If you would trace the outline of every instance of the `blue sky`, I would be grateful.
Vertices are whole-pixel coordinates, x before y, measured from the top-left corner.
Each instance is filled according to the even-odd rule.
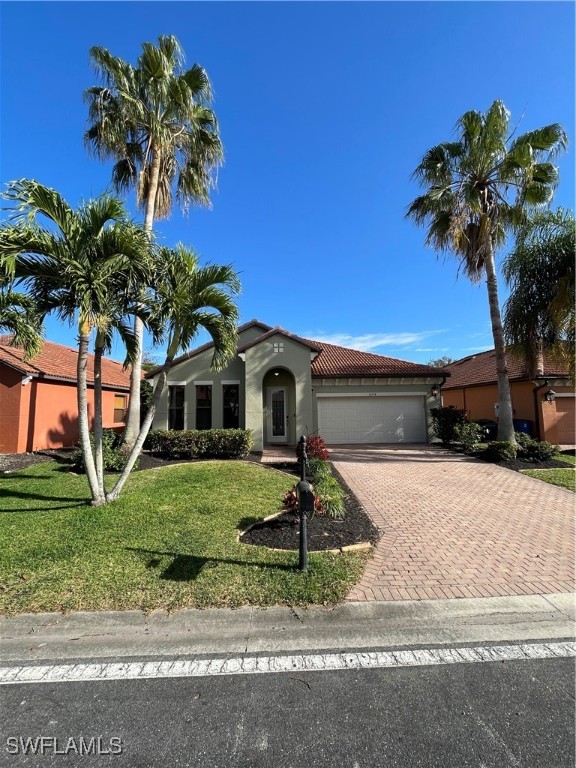
[[[157,239],[171,246],[179,241],[194,247],[206,262],[235,264],[244,288],[239,302],[243,322],[255,317],[301,335],[418,362],[448,354],[455,359],[492,346],[486,288],[457,277],[457,264],[424,247],[424,231],[403,218],[407,204],[420,192],[410,176],[426,149],[451,137],[456,119],[468,109],[486,110],[495,98],[502,99],[523,131],[560,121],[569,135],[570,149],[559,161],[561,179],[554,204],[574,209],[574,4],[570,2],[379,2],[368,3],[18,2],[1,3],[1,99],[0,182],[28,176],[57,189],[74,205],[109,188],[111,164],[89,157],[82,142],[87,116],[82,91],[99,82],[89,63],[88,48],[98,44],[135,64],[142,41],[156,41],[159,34],[176,34],[186,52],[187,64],[203,64],[212,79],[226,157],[211,210],[195,208],[185,215],[175,208],[169,221],[156,222]],[[76,330],[49,319],[47,338],[73,346]],[[112,351],[117,359],[124,355],[119,342]],[[134,197],[131,192],[126,199],[135,216]],[[507,294],[501,283],[501,302]]]

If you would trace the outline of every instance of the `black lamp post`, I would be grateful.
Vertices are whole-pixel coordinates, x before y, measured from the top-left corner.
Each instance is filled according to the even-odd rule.
[[[303,572],[308,570],[307,531],[307,514],[314,511],[314,497],[312,485],[306,479],[307,452],[306,451],[306,440],[305,436],[301,436],[299,443],[299,455],[301,475],[301,479],[297,486],[296,492],[297,492],[300,521],[299,556],[299,570]]]

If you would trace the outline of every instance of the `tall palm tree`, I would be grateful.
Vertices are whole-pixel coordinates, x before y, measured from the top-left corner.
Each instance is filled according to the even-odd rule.
[[[165,331],[167,350],[165,359],[157,378],[151,403],[127,463],[115,487],[106,497],[110,501],[117,498],[141,450],[154,418],[155,412],[166,386],[168,373],[176,354],[188,348],[201,329],[207,331],[214,343],[214,352],[211,366],[213,370],[222,370],[234,355],[237,347],[237,326],[239,315],[234,299],[240,290],[239,278],[231,266],[208,265],[200,268],[197,255],[191,250],[179,245],[174,249],[160,248],[156,257],[156,275],[152,305],[155,323]]]
[[[566,360],[574,373],[576,309],[575,282],[576,222],[572,212],[559,210],[538,212],[523,225],[518,232],[514,248],[503,264],[503,273],[511,291],[504,308],[504,329],[508,343],[521,351],[526,358],[531,376],[542,372],[542,354],[545,349]]]
[[[80,437],[93,504],[104,502],[104,484],[101,451],[102,431],[100,357],[114,327],[120,331],[129,345],[129,353],[134,351],[126,321],[128,316],[137,312],[145,316],[143,308],[133,305],[131,297],[141,283],[148,284],[151,264],[149,239],[142,229],[133,225],[127,220],[125,207],[117,198],[106,196],[85,203],[75,212],[55,190],[29,180],[20,180],[9,184],[4,196],[15,204],[12,219],[0,228],[0,260],[14,264],[14,277],[28,288],[29,295],[43,314],[53,312],[64,321],[78,325],[77,389]],[[98,351],[95,369],[95,460],[90,446],[87,398],[87,367],[90,336],[96,330]]]
[[[513,416],[498,295],[495,261],[495,252],[504,244],[507,232],[525,220],[527,209],[549,205],[558,179],[558,169],[551,161],[555,154],[566,147],[567,137],[561,126],[555,123],[526,133],[515,138],[509,134],[509,112],[501,101],[496,100],[485,113],[468,111],[457,121],[455,141],[440,144],[427,151],[413,174],[426,191],[409,205],[406,216],[427,227],[426,243],[441,251],[448,251],[457,257],[466,276],[474,282],[486,277],[491,322],[496,356],[499,403],[498,439],[514,442]]]
[[[209,205],[209,193],[215,182],[215,172],[224,157],[215,114],[210,107],[212,96],[211,85],[206,71],[196,63],[185,71],[183,52],[175,36],[159,36],[157,46],[147,42],[142,45],[142,52],[135,67],[101,47],[93,47],[90,51],[91,60],[105,84],[88,89],[85,94],[89,107],[89,127],[85,135],[87,146],[97,157],[115,159],[112,177],[115,190],[122,191],[135,187],[138,204],[145,213],[145,230],[152,231],[154,219],[169,217],[172,207],[172,187],[176,181],[176,197],[184,208],[190,203]],[[137,319],[135,329],[138,352],[132,371],[130,404],[125,439],[127,446],[132,447],[140,426],[140,387],[143,327]]]

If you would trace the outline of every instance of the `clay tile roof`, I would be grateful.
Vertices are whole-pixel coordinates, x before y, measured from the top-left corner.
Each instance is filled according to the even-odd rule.
[[[443,370],[425,365],[405,361],[379,355],[372,353],[359,351],[322,342],[313,342],[320,347],[321,351],[312,363],[312,377],[318,377],[437,377],[446,374]]]
[[[303,338],[287,331],[279,326],[272,327],[257,320],[253,320],[238,328],[238,332],[253,326],[259,326],[264,332],[256,338],[239,347],[237,351],[240,353],[275,335],[282,335],[308,347],[312,351],[318,353],[312,363],[312,376],[329,378],[340,377],[431,377],[436,378],[450,375],[446,370],[405,361]],[[173,366],[188,359],[213,346],[211,342],[196,348],[174,360]],[[160,369],[158,368],[146,374],[147,379],[154,376]]]
[[[26,375],[76,381],[77,350],[72,348],[44,340],[40,354],[28,361],[24,361],[22,348],[10,346],[11,336],[0,336],[0,363],[4,363]],[[123,370],[123,364],[108,358],[102,358],[102,382],[105,387],[128,390],[130,385],[130,370]],[[93,365],[94,357],[91,353],[88,358],[88,381],[93,382]]]
[[[462,359],[448,365],[444,370],[450,372],[450,378],[443,387],[444,390],[482,384],[489,384],[497,382],[495,350],[489,350]],[[510,381],[529,379],[525,362],[521,357],[507,353],[507,361],[508,373]],[[544,370],[543,377],[558,378],[567,378],[569,374],[566,366],[545,355],[544,360]]]

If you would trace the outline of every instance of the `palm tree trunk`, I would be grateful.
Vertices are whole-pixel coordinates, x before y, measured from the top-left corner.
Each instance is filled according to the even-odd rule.
[[[105,501],[100,492],[90,441],[88,414],[87,391],[87,371],[89,336],[86,328],[82,326],[80,328],[77,367],[77,388],[78,418],[80,441],[83,453],[86,473],[91,492],[93,505],[100,505]]]
[[[140,412],[140,388],[142,376],[143,324],[139,317],[135,317],[134,324],[134,329],[136,353],[132,365],[130,384],[130,396],[123,442],[126,451],[131,451],[135,443],[141,427]],[[151,234],[153,226],[160,170],[160,156],[156,148],[152,147],[153,157],[151,167],[150,183],[146,203],[144,230]]]
[[[492,245],[489,243],[489,252],[485,260],[485,264],[487,279],[487,285],[492,331],[495,348],[499,406],[497,439],[515,443],[513,420],[513,413],[506,358],[505,346],[498,295],[497,280]]]
[[[97,333],[96,339],[94,361],[94,444],[95,466],[99,491],[103,498],[105,494],[104,477],[103,447],[102,444],[103,439],[102,418],[102,381],[101,368],[104,344],[104,340],[101,334]]]
[[[167,384],[168,374],[179,345],[179,337],[172,340],[168,350],[167,355],[159,375],[154,391],[153,397],[145,418],[136,441],[131,451],[128,461],[112,491],[106,495],[106,501],[109,502],[117,499],[141,451],[153,421],[158,404]]]

